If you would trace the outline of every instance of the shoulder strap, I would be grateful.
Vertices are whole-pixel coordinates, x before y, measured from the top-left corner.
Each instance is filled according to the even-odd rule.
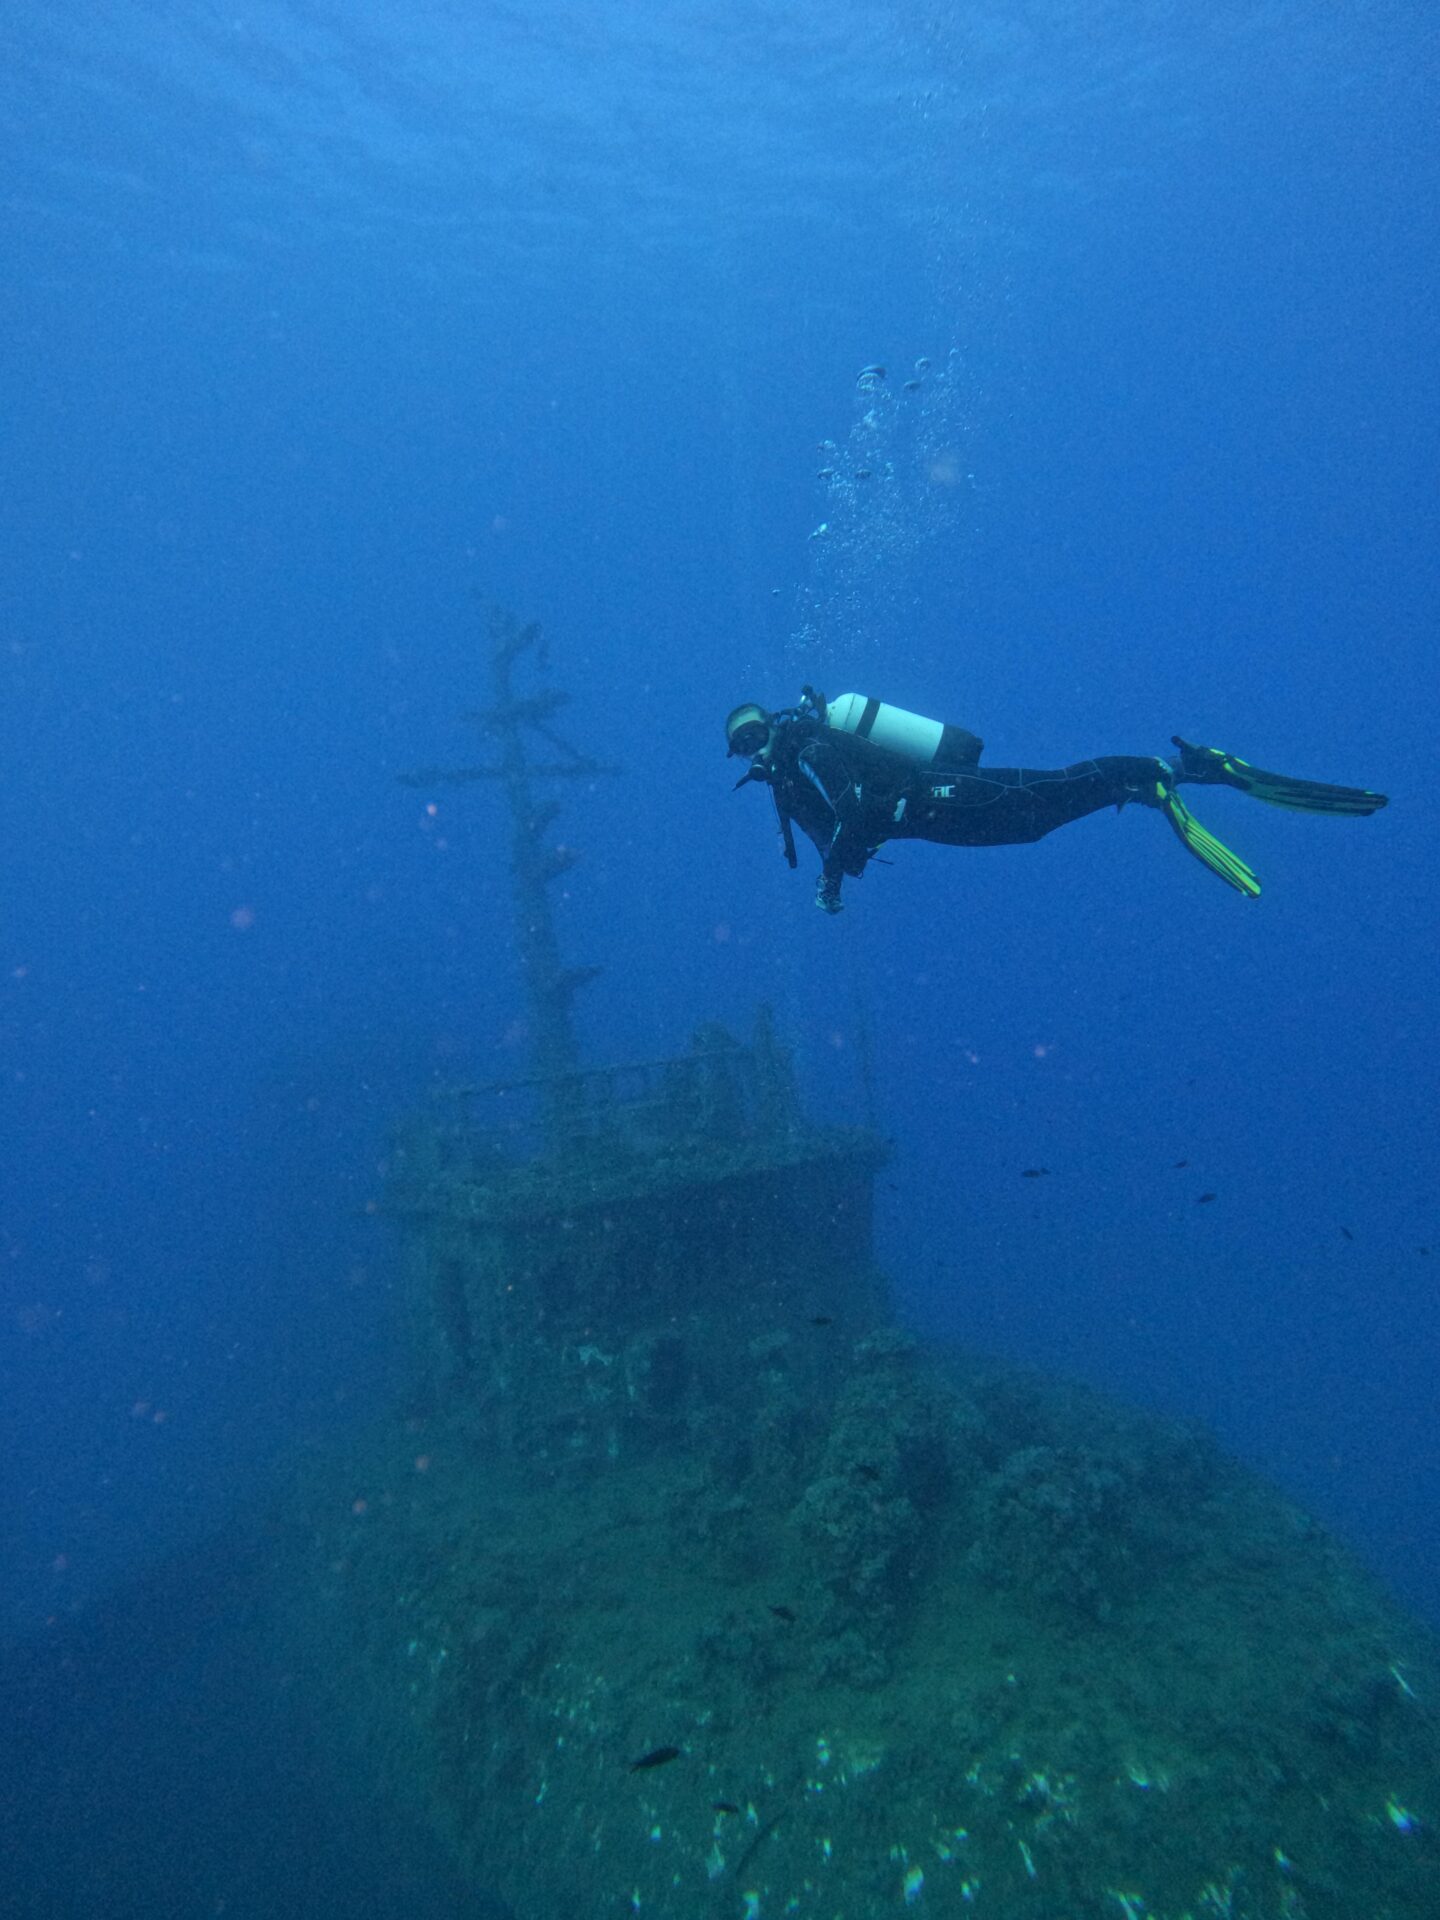
[[[791,817],[781,804],[778,789],[771,787],[782,839],[784,852],[789,867],[793,870],[798,866],[798,860],[791,824]]]

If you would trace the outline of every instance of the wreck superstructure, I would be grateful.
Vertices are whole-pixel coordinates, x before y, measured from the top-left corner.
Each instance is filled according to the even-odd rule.
[[[549,889],[577,858],[574,849],[546,842],[559,804],[538,794],[539,783],[613,772],[567,745],[552,723],[566,700],[560,690],[516,691],[514,669],[529,655],[544,656],[539,628],[492,616],[491,704],[472,717],[497,748],[489,766],[406,776],[412,784],[493,779],[503,787],[511,821],[511,867],[519,961],[530,1017],[532,1072],[513,1080],[457,1090],[406,1129],[394,1152],[385,1205],[404,1225],[427,1397],[461,1396],[498,1443],[531,1462],[612,1458],[663,1439],[712,1401],[743,1398],[754,1373],[750,1342],[812,1318],[864,1329],[885,1317],[885,1297],[872,1255],[873,1180],[887,1147],[870,1128],[811,1125],[803,1112],[790,1059],[763,1007],[748,1045],[714,1022],[698,1028],[686,1053],[634,1064],[582,1065],[573,1025],[573,995],[600,970],[564,964]],[[549,749],[539,761],[528,750],[533,735]]]
[[[716,1025],[699,1030],[688,1053],[653,1062],[567,1071],[563,1108],[549,1079],[525,1080],[458,1093],[449,1123],[430,1118],[410,1129],[396,1150],[386,1204],[404,1223],[431,1400],[462,1395],[497,1443],[532,1463],[614,1458],[683,1436],[687,1422],[715,1403],[742,1403],[754,1383],[753,1341],[819,1320],[862,1330],[883,1320],[886,1301],[871,1249],[872,1187],[886,1146],[866,1128],[814,1128],[804,1118],[787,1056],[763,1010],[749,1046]],[[517,1157],[516,1140],[539,1143],[530,1157]],[[528,1106],[550,1117],[538,1128],[527,1120]],[[490,1112],[488,1128],[471,1117],[476,1108]]]

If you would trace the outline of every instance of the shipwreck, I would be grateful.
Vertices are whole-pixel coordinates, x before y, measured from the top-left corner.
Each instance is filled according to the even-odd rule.
[[[497,786],[510,813],[516,956],[532,1035],[529,1072],[506,1083],[457,1088],[401,1131],[381,1202],[397,1228],[414,1357],[405,1392],[362,1439],[307,1464],[294,1493],[286,1627],[319,1709],[400,1797],[423,1811],[467,1875],[516,1920],[636,1914],[659,1920],[860,1920],[912,1911],[941,1920],[1423,1920],[1440,1885],[1439,1669],[1431,1636],[1387,1599],[1339,1544],[1196,1430],[1127,1410],[1079,1388],[930,1347],[896,1323],[871,1237],[873,1185],[888,1148],[873,1126],[812,1125],[782,1038],[763,1009],[744,1039],[706,1022],[676,1055],[623,1065],[582,1061],[571,1013],[589,972],[564,964],[548,892],[572,856],[549,842],[557,783],[606,775],[558,733],[559,692],[516,682],[544,664],[539,631],[499,615],[493,625],[485,766],[413,775]]]

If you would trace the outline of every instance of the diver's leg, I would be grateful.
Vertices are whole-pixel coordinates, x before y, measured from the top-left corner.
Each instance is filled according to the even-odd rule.
[[[1387,796],[1372,791],[1295,778],[1266,771],[1220,749],[1193,745],[1175,735],[1172,742],[1179,750],[1179,763],[1175,775],[1177,783],[1218,784],[1235,788],[1269,804],[1299,810],[1346,815],[1368,816],[1387,805]]]
[[[917,837],[946,844],[969,845],[1017,844],[1035,842],[1057,828],[1107,807],[1121,807],[1132,800],[1155,805],[1156,783],[1169,774],[1167,763],[1152,757],[1105,756],[1054,770],[982,767],[951,773],[935,769],[914,780],[903,811],[887,829],[887,837]]]
[[[1032,842],[1063,825],[1108,806],[1121,807],[1132,801],[1160,810],[1189,852],[1235,889],[1253,898],[1260,886],[1250,868],[1197,822],[1178,798],[1175,772],[1164,759],[1136,756],[1105,756],[1053,771],[981,768],[964,775],[933,774],[918,781],[905,817],[897,819],[887,837],[913,836],[947,844],[988,845]]]

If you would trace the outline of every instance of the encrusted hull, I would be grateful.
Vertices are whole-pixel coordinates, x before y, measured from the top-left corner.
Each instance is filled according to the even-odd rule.
[[[792,1914],[826,1920],[905,1912],[1054,1919],[1429,1920],[1439,1879],[1434,1650],[1325,1535],[1197,1435],[1004,1370],[938,1366],[892,1330],[856,1339],[808,1323],[783,1330],[754,1360],[754,1391],[735,1407],[710,1406],[680,1446],[589,1470],[498,1459],[461,1409],[378,1432],[371,1456],[334,1464],[314,1485],[313,1549],[297,1572],[307,1637],[328,1664],[332,1701],[396,1788],[426,1811],[477,1885],[497,1888],[519,1920],[634,1912],[667,1920]],[[806,1349],[830,1342],[829,1384],[818,1393]]]

